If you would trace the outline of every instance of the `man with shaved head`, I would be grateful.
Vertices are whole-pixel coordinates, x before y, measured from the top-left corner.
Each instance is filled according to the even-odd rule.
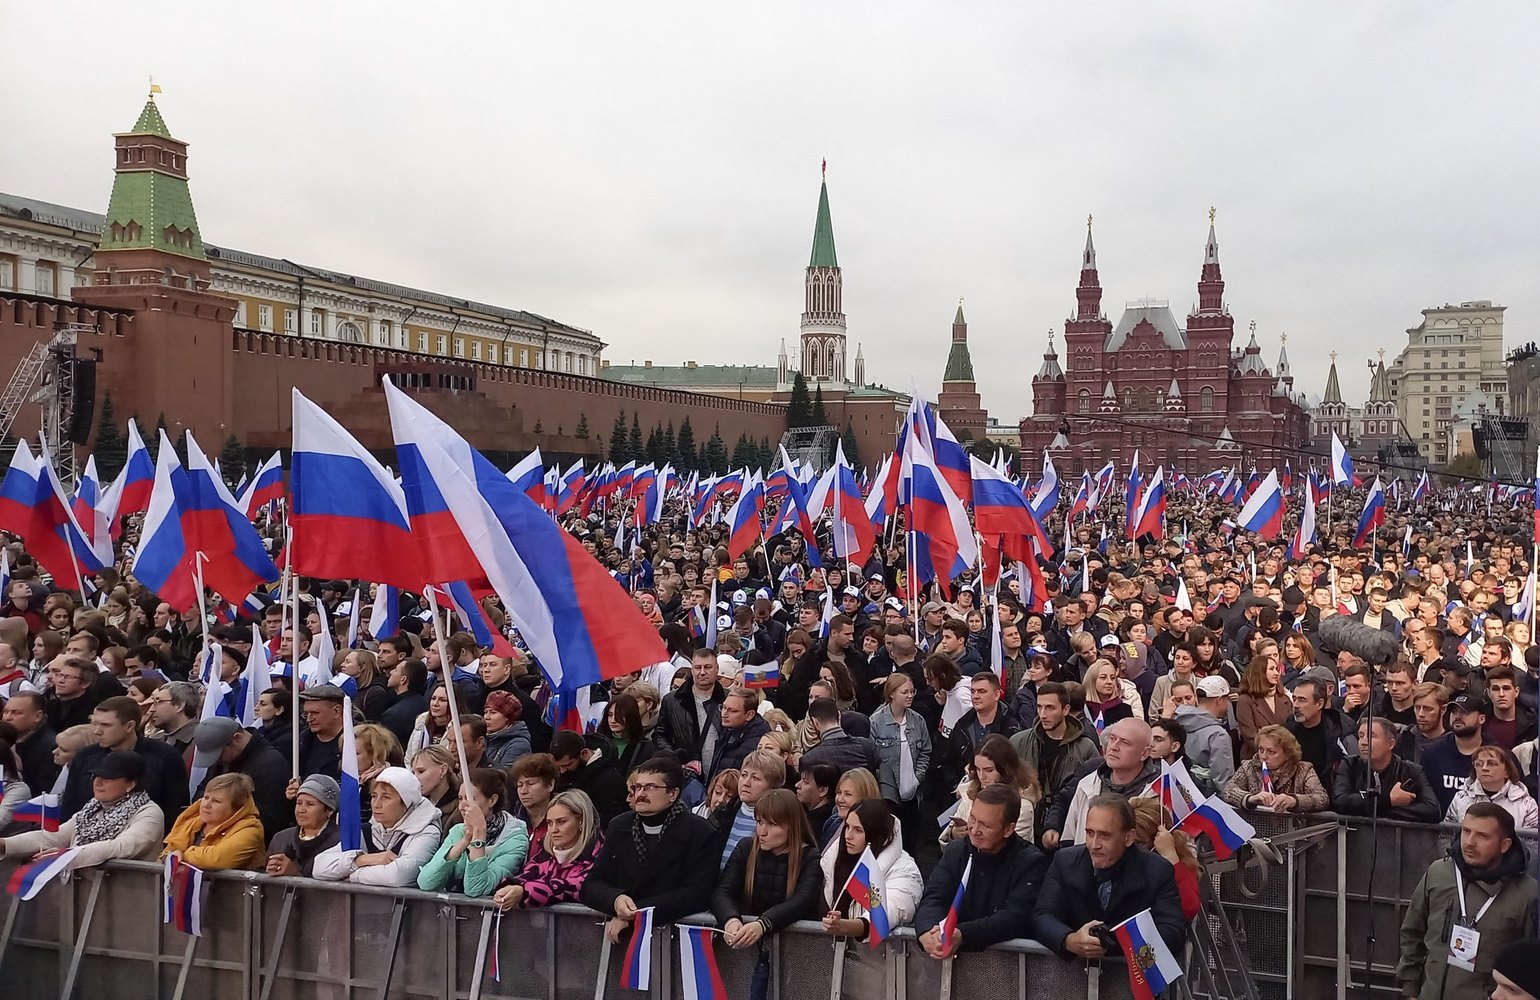
[[[1128,718],[1108,726],[1102,735],[1102,758],[1087,762],[1082,768],[1078,780],[1066,786],[1049,809],[1045,822],[1044,846],[1050,848],[1082,842],[1085,817],[1090,803],[1098,795],[1111,793],[1131,798],[1141,795],[1160,774],[1159,762],[1151,757],[1152,730],[1148,722],[1135,718]]]

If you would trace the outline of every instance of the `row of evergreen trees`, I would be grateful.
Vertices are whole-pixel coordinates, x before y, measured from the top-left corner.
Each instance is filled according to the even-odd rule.
[[[660,467],[666,463],[683,472],[697,470],[721,473],[740,467],[767,467],[774,459],[776,445],[766,438],[755,441],[742,434],[730,452],[717,427],[702,445],[697,446],[695,431],[688,415],[676,429],[672,420],[655,425],[644,437],[637,412],[633,412],[628,426],[625,411],[620,410],[610,434],[605,458],[619,467],[629,462]]]
[[[107,394],[104,398],[98,421],[98,432],[92,455],[95,459],[98,475],[103,486],[117,477],[126,463],[128,454],[126,424],[119,426],[111,396]],[[232,434],[223,444],[218,456],[220,470],[228,485],[233,488],[247,472],[247,451]],[[152,428],[139,428],[151,458],[157,457],[161,432],[165,432],[172,442],[180,461],[185,465],[187,460],[186,433],[171,434],[163,413]],[[201,445],[207,454],[207,442]]]

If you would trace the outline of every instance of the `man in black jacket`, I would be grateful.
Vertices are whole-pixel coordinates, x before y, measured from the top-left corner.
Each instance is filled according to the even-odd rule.
[[[293,806],[284,792],[292,774],[290,764],[281,753],[263,738],[243,728],[233,718],[217,717],[198,722],[193,739],[193,766],[207,769],[206,776],[193,797],[200,798],[208,780],[221,774],[240,773],[251,778],[254,790],[253,799],[268,840],[282,830],[294,825]]]
[[[841,726],[840,712],[835,702],[827,698],[815,698],[808,708],[808,715],[819,733],[819,742],[807,750],[801,757],[802,764],[824,764],[832,766],[842,774],[857,767],[864,767],[876,774],[880,767],[880,759],[874,743],[869,738],[850,736]]]
[[[428,701],[425,693],[427,688],[427,670],[422,661],[417,659],[401,659],[392,666],[387,678],[387,686],[396,697],[381,715],[380,722],[396,736],[402,747],[407,746],[418,717],[428,709]]]
[[[1067,663],[1073,652],[1071,641],[1074,635],[1084,631],[1089,633],[1093,639],[1098,640],[1108,632],[1105,623],[1099,618],[1087,618],[1085,603],[1076,597],[1058,605],[1057,622],[1048,632],[1046,638],[1049,645],[1049,650],[1059,663]]]
[[[1003,705],[999,678],[990,670],[981,670],[971,675],[970,686],[971,709],[960,718],[953,728],[950,737],[955,760],[965,767],[971,764],[979,746],[991,735],[1012,736],[1017,730]]]
[[[1009,939],[1025,936],[1047,865],[1044,855],[1014,832],[1020,809],[1020,796],[1009,786],[996,784],[982,788],[973,802],[968,837],[948,843],[927,883],[913,922],[927,953],[938,960],[954,956],[958,951],[978,951]],[[956,928],[949,940],[943,940],[943,924],[971,859],[972,866],[967,887],[963,891]]]
[[[706,909],[720,869],[711,852],[716,833],[707,821],[690,813],[680,798],[685,775],[676,757],[660,753],[638,764],[629,777],[629,795],[632,809],[608,823],[601,852],[580,893],[581,902],[607,916],[605,933],[612,942],[618,942],[640,908],[653,907],[655,921],[663,924]]]
[[[1403,759],[1393,753],[1397,735],[1394,726],[1382,717],[1364,720],[1359,729],[1358,738],[1362,748],[1360,756],[1348,759],[1335,775],[1331,800],[1333,811],[1348,815],[1374,815],[1378,818],[1413,822],[1438,823],[1444,813],[1426,774],[1419,765]]]
[[[1085,843],[1058,850],[1049,866],[1033,918],[1032,934],[1040,943],[1067,958],[1096,959],[1106,955],[1102,933],[1145,910],[1150,910],[1162,938],[1174,955],[1181,955],[1187,934],[1173,864],[1135,844],[1135,816],[1130,802],[1118,794],[1103,794],[1092,800],[1085,819]]]
[[[143,737],[139,730],[140,708],[131,697],[119,696],[102,701],[91,714],[91,724],[96,743],[81,750],[72,763],[60,803],[61,821],[71,818],[92,798],[93,783],[91,773],[96,763],[115,750],[130,750],[139,754],[144,762],[144,773],[138,785],[160,808],[170,824],[189,804],[187,772],[181,756],[169,745]]]
[[[752,689],[736,687],[726,693],[720,707],[719,722],[715,751],[708,771],[703,772],[702,779],[709,787],[711,779],[722,771],[740,767],[745,756],[756,749],[762,736],[771,731],[770,724],[758,715],[760,695]]]
[[[601,823],[607,824],[626,810],[627,782],[625,774],[619,770],[617,754],[613,746],[605,737],[597,734],[586,735],[570,730],[561,730],[552,737],[550,752],[561,775],[557,785],[558,791],[573,789],[583,791],[590,798],[599,814]]]
[[[703,763],[710,763],[702,753],[715,751],[716,734],[720,727],[720,710],[726,692],[718,681],[719,664],[716,651],[709,647],[694,650],[690,667],[692,676],[690,684],[682,685],[662,698],[654,739],[658,750],[672,754],[684,765],[700,774]]]
[[[1358,750],[1352,722],[1342,711],[1331,707],[1328,702],[1328,691],[1325,681],[1307,676],[1300,680],[1291,693],[1294,712],[1284,724],[1300,744],[1302,759],[1314,767],[1323,787],[1329,787],[1342,761],[1356,755]]]
[[[55,733],[47,724],[47,713],[43,695],[33,691],[18,691],[4,704],[3,721],[17,728],[19,739],[14,748],[20,761],[22,778],[29,788],[41,794],[51,789],[61,768],[52,759],[56,744]]]
[[[796,722],[806,716],[808,691],[813,682],[818,679],[822,666],[829,661],[841,662],[855,678],[865,675],[866,657],[855,644],[854,620],[844,615],[835,615],[830,622],[828,637],[815,643],[796,663],[789,678],[784,678],[777,699],[777,705]]]

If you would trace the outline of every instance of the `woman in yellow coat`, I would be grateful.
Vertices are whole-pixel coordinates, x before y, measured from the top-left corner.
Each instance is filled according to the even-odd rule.
[[[206,784],[203,797],[188,806],[176,820],[166,838],[161,857],[176,853],[188,864],[203,870],[229,869],[260,870],[265,862],[264,830],[257,810],[252,800],[253,786],[251,779],[245,774],[231,773],[217,776]]]

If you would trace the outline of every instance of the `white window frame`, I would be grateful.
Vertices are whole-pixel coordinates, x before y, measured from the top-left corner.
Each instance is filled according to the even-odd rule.
[[[479,341],[472,341],[471,346],[471,358],[475,361],[482,361],[482,343]]]
[[[238,327],[246,327],[247,305],[245,301],[238,301],[236,310],[232,323]]]
[[[313,308],[311,312],[310,332],[312,336],[324,336],[326,328],[324,310]]]
[[[285,308],[284,313],[284,332],[288,334],[293,334],[297,332],[297,309]]]
[[[437,334],[435,340],[435,353],[442,356],[448,353],[447,335],[441,334]]]
[[[453,353],[456,358],[465,358],[465,342],[464,338],[456,337],[453,342]]]
[[[390,346],[392,339],[391,321],[382,318],[379,322],[378,337],[378,343],[382,346]]]

